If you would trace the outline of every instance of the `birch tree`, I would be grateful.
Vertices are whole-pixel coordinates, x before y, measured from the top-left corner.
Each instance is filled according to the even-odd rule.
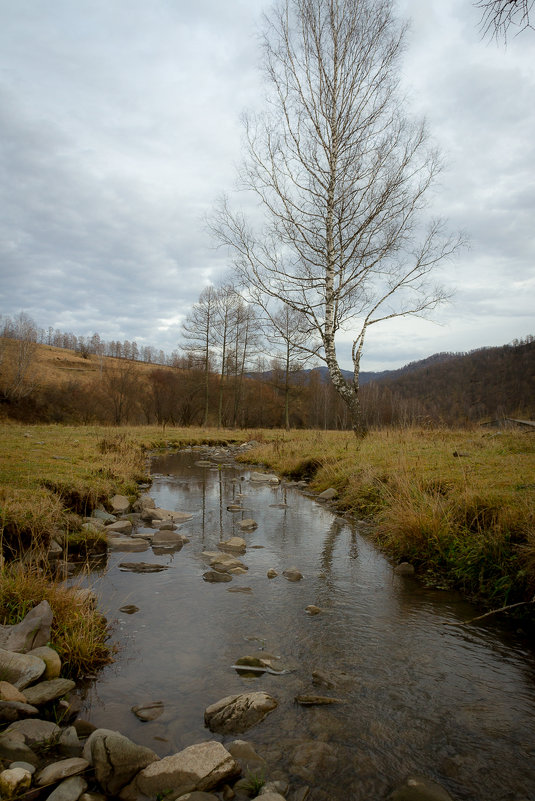
[[[353,428],[358,437],[365,433],[359,398],[359,371],[365,339],[371,326],[395,317],[429,312],[447,296],[444,290],[434,285],[431,274],[437,265],[455,250],[460,241],[445,236],[441,221],[432,221],[424,229],[421,218],[427,203],[427,194],[440,168],[439,156],[429,145],[425,124],[412,122],[405,116],[397,84],[405,29],[393,17],[392,0],[281,0],[264,20],[263,56],[269,101],[263,113],[245,118],[246,154],[240,176],[241,188],[252,191],[264,213],[259,225],[222,199],[212,219],[212,230],[221,243],[229,247],[242,283],[249,286],[252,299],[273,298],[306,317],[319,340],[332,382],[349,409]],[[342,332],[351,336],[352,380],[346,382],[340,368],[338,345]]]

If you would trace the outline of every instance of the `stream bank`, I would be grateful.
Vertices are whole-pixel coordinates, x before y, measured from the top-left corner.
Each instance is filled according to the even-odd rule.
[[[263,691],[278,704],[245,734],[266,777],[290,798],[385,798],[411,774],[422,774],[448,790],[453,798],[487,799],[527,799],[535,786],[529,759],[533,733],[533,658],[516,638],[486,625],[463,631],[442,624],[473,616],[471,607],[454,594],[426,590],[411,578],[394,575],[391,566],[360,533],[355,524],[336,516],[289,485],[250,480],[255,470],[234,464],[223,454],[192,452],[157,457],[153,464],[153,507],[190,515],[175,531],[182,541],[166,547],[148,542],[164,526],[136,520],[137,549],[128,553],[112,546],[106,567],[90,582],[109,618],[119,617],[114,639],[121,647],[119,658],[85,694],[80,715],[98,728],[116,729],[163,760],[215,738],[205,725],[205,710],[225,697]],[[233,538],[245,540],[245,553],[231,554],[243,564],[243,572],[229,573],[231,581],[207,582],[203,577],[209,566],[203,553],[229,553],[219,547]],[[236,664],[246,656],[269,663],[274,672],[237,671]],[[216,741],[228,750],[235,741],[236,732],[215,732]],[[159,711],[155,718],[142,720],[132,711],[132,707]],[[296,698],[336,698],[332,703],[297,704]],[[161,566],[157,572],[120,567],[125,564]],[[303,577],[296,581],[283,575],[294,567]],[[239,525],[253,519],[255,527]]]

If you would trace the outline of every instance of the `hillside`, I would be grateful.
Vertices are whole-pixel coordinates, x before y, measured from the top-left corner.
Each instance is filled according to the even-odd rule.
[[[107,423],[152,423],[184,425],[202,424],[208,402],[208,421],[216,425],[220,414],[222,426],[275,427],[284,425],[285,392],[283,375],[279,372],[227,374],[222,383],[217,371],[206,373],[186,360],[177,360],[174,366],[87,353],[36,343],[22,343],[14,339],[2,339],[0,343],[0,417],[32,422]],[[465,354],[439,353],[396,370],[361,373],[362,405],[368,426],[427,424],[462,425],[512,417],[535,419],[535,341],[529,336],[526,341],[513,345],[482,349]],[[290,424],[296,428],[347,428],[347,411],[331,385],[326,367],[293,373],[289,390]]]
[[[410,364],[393,374],[379,376],[374,380],[381,394],[389,394],[400,403],[410,403],[417,409],[420,416],[451,425],[464,423],[489,421],[506,417],[535,418],[535,340],[518,344],[479,349],[466,354],[438,354],[423,361]]]

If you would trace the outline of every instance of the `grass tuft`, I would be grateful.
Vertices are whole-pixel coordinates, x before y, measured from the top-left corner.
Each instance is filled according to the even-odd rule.
[[[62,675],[75,679],[99,669],[112,661],[113,653],[107,644],[108,634],[106,619],[89,603],[81,603],[74,588],[59,582],[52,581],[35,567],[13,563],[4,566],[0,578],[0,622],[4,625],[12,625],[21,621],[31,609],[45,599],[50,603],[53,613],[50,645],[57,650],[62,661]]]

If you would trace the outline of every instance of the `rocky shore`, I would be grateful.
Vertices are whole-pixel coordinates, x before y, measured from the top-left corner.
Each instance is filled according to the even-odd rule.
[[[45,600],[16,625],[0,627],[0,798],[10,801],[17,798],[59,801],[101,801],[105,798],[118,798],[126,801],[176,799],[183,801],[239,801],[259,795],[266,801],[327,801],[328,796],[294,777],[272,769],[270,776],[267,763],[248,740],[230,739],[256,726],[277,707],[277,700],[263,691],[227,696],[205,708],[204,721],[208,730],[226,741],[213,738],[161,758],[149,748],[136,744],[119,732],[97,727],[80,717],[81,697],[75,682],[61,677],[61,660],[49,645],[52,610]],[[131,507],[129,499],[118,495],[110,498],[106,509],[96,509],[84,525],[104,532],[110,550],[145,551],[148,541],[155,552],[182,548],[189,540],[176,529],[190,514],[158,508],[151,496],[141,495]],[[233,580],[231,576],[246,572],[247,566],[239,558],[246,550],[246,541],[240,537],[231,537],[216,551],[203,554],[209,568],[203,576],[206,582]],[[388,796],[391,801],[451,801],[451,797],[442,787],[424,777],[411,776]],[[308,767],[311,778],[330,759],[328,743],[305,742],[295,760]],[[223,463],[252,445],[235,448],[205,449],[199,456],[211,466]],[[277,672],[272,663],[250,654],[238,660],[235,669]],[[140,720],[153,720],[162,713],[163,705],[157,700],[131,709]],[[159,567],[151,563],[124,561],[120,569],[141,572]],[[304,696],[295,700],[303,705],[337,702],[337,698]],[[250,476],[252,481],[276,483],[278,477],[257,471]],[[95,602],[90,592],[73,589],[82,605]],[[296,567],[284,572],[288,581],[299,581],[302,577]],[[242,520],[243,531],[254,529],[255,520]],[[53,542],[50,558],[63,558]],[[307,612],[318,615],[322,610],[312,606]],[[268,578],[275,577],[275,571],[268,571]],[[328,492],[325,502],[334,497]]]

